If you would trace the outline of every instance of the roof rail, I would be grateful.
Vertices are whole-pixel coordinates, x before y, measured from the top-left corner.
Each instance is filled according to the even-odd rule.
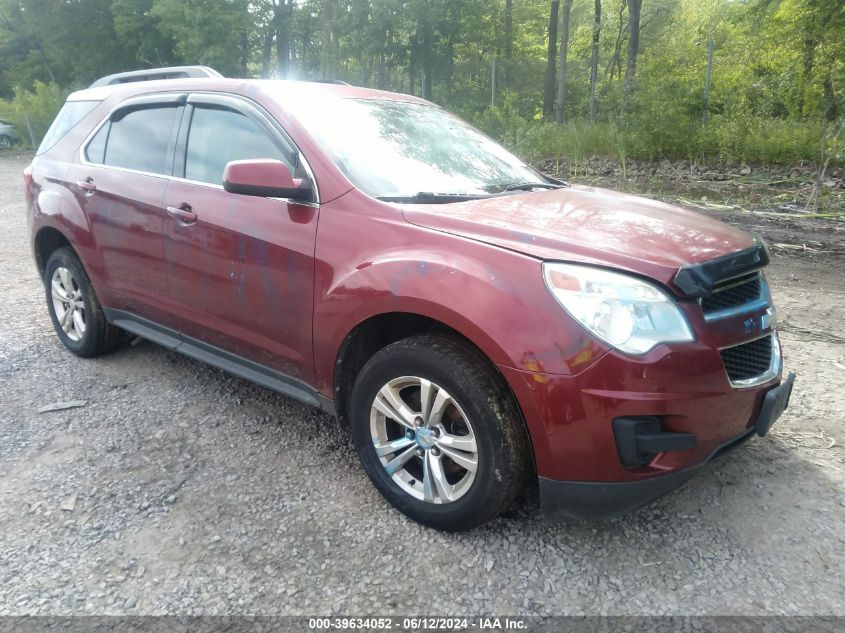
[[[341,80],[337,79],[311,79],[310,82],[314,83],[318,83],[338,85],[344,85],[349,86],[350,84]]]
[[[206,66],[176,66],[160,68],[148,69],[118,73],[102,77],[91,84],[89,88],[141,81],[147,81],[165,79],[190,78],[218,78],[223,77],[220,73]]]

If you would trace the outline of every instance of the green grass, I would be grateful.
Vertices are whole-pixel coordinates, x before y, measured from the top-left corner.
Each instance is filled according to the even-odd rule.
[[[626,125],[602,122],[591,126],[579,119],[562,125],[544,122],[527,122],[513,118],[497,119],[494,126],[484,125],[490,121],[482,119],[478,122],[507,146],[528,161],[534,163],[550,160],[567,160],[574,171],[578,172],[590,157],[605,157],[617,160],[625,167],[627,160],[689,159],[706,164],[732,164],[793,165],[801,163],[818,163],[820,159],[820,141],[825,129],[824,122],[800,122],[775,119],[748,118],[738,119],[716,116],[704,127],[697,121],[667,121],[652,117],[635,117]],[[831,148],[834,152],[833,164],[843,164],[844,151],[840,148]]]

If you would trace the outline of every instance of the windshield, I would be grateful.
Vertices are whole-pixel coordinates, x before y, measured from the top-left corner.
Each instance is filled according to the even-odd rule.
[[[288,104],[309,132],[314,135],[338,166],[355,185],[373,197],[388,198],[412,198],[421,192],[452,194],[471,196],[498,193],[513,185],[542,184],[549,182],[515,156],[467,124],[436,106],[398,101],[355,99],[329,99]]]

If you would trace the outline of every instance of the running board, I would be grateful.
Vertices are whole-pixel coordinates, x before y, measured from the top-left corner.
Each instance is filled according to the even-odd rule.
[[[301,380],[183,334],[177,331],[126,311],[103,308],[107,320],[114,325],[131,333],[167,348],[220,369],[334,415],[334,402],[322,396],[318,391]]]

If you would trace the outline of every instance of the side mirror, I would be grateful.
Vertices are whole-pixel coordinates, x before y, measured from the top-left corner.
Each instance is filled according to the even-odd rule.
[[[286,198],[302,200],[311,200],[311,188],[308,182],[299,178],[293,178],[289,167],[283,162],[273,159],[250,159],[246,160],[230,161],[225,167],[223,177],[223,187],[227,192],[253,196]]]

